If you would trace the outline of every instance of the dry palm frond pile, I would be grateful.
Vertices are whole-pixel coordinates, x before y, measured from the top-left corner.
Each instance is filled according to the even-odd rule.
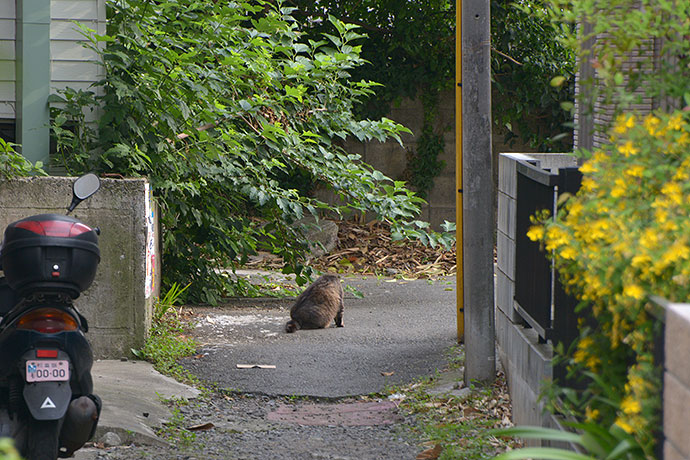
[[[337,221],[339,229],[338,233],[339,241],[338,247],[330,253],[315,260],[314,265],[318,268],[325,271],[352,272],[366,274],[402,275],[421,278],[454,274],[456,270],[456,261],[455,248],[448,250],[439,246],[433,248],[417,242],[402,241],[398,242],[392,241],[388,226],[377,221],[362,224],[351,221]]]
[[[448,250],[440,246],[433,248],[417,242],[401,241],[393,241],[387,224],[376,221],[363,223],[347,220],[337,221],[339,242],[336,248],[327,254],[311,260],[311,264],[319,270],[326,272],[351,273],[379,275],[399,275],[416,278],[426,278],[456,274],[456,260],[455,247]],[[264,254],[253,259],[245,266],[249,268],[280,269],[283,261],[275,256]]]

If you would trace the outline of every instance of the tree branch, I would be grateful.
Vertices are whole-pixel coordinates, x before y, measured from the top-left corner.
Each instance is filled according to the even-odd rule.
[[[491,50],[502,56],[516,64],[520,66],[524,65],[510,56],[492,47]]]

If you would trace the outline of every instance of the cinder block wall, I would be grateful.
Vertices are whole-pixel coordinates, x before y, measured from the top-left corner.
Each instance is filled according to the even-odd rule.
[[[152,305],[159,292],[160,258],[157,249],[157,220],[156,211],[148,191],[148,182],[143,179],[129,179],[125,180],[101,179],[101,189],[92,197],[80,204],[71,215],[92,227],[100,227],[99,245],[101,253],[101,259],[94,284],[75,301],[76,306],[88,320],[90,329],[87,335],[96,358],[118,358],[131,355],[130,349],[141,347],[151,323]],[[41,177],[0,182],[0,226],[3,230],[10,223],[31,215],[46,213],[64,214],[71,200],[71,189],[74,178],[58,177]]]
[[[558,428],[559,422],[545,410],[545,403],[539,399],[545,384],[553,379],[552,359],[553,351],[551,344],[539,343],[538,335],[534,330],[523,326],[523,322],[514,307],[515,283],[515,272],[520,269],[520,261],[516,259],[517,177],[516,163],[521,160],[537,161],[539,167],[549,169],[575,166],[575,158],[567,154],[539,154],[503,153],[499,155],[498,186],[497,251],[497,263],[495,267],[495,298],[496,306],[495,310],[496,338],[500,359],[507,377],[513,409],[513,422],[517,425],[528,425]],[[529,444],[540,444],[537,440]]]
[[[545,412],[544,404],[539,398],[543,382],[552,380],[552,347],[547,344],[540,344],[536,332],[523,326],[519,316],[514,309],[516,257],[515,255],[517,179],[516,164],[517,160],[534,160],[525,154],[513,154],[507,153],[499,155],[499,167],[497,237],[497,263],[495,267],[496,293],[495,323],[496,327],[496,337],[500,360],[506,374],[510,391],[513,410],[513,422],[517,425],[551,426],[550,418]]]
[[[663,405],[664,416],[663,421],[665,439],[664,448],[664,460],[681,460],[690,458],[690,424],[688,424],[688,416],[690,412],[690,367],[688,363],[688,356],[690,352],[690,304],[671,304],[666,311],[665,356],[665,363]]]

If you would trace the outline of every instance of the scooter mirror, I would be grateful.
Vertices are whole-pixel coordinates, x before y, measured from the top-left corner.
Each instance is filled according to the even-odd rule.
[[[67,212],[71,212],[79,203],[93,195],[100,187],[100,182],[99,177],[92,173],[88,173],[78,178],[73,185],[73,198]]]
[[[95,174],[91,173],[79,177],[74,183],[73,186],[73,192],[75,196],[81,200],[84,200],[94,194],[100,187],[100,182],[99,178]]]

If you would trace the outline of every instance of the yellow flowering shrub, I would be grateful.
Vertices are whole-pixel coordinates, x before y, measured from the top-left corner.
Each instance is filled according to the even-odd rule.
[[[583,419],[595,419],[615,424],[633,436],[650,454],[654,443],[654,430],[658,427],[657,410],[660,400],[660,374],[653,362],[653,336],[660,326],[647,309],[648,295],[659,295],[672,301],[686,302],[690,296],[690,113],[678,111],[670,114],[659,113],[643,116],[630,113],[619,116],[610,130],[611,142],[590,155],[580,168],[583,178],[581,190],[565,202],[555,220],[540,218],[527,234],[533,241],[542,241],[547,251],[553,251],[555,262],[566,290],[581,301],[582,315],[594,315],[598,327],[584,327],[570,361],[574,373],[580,371],[592,377],[581,412]]]

